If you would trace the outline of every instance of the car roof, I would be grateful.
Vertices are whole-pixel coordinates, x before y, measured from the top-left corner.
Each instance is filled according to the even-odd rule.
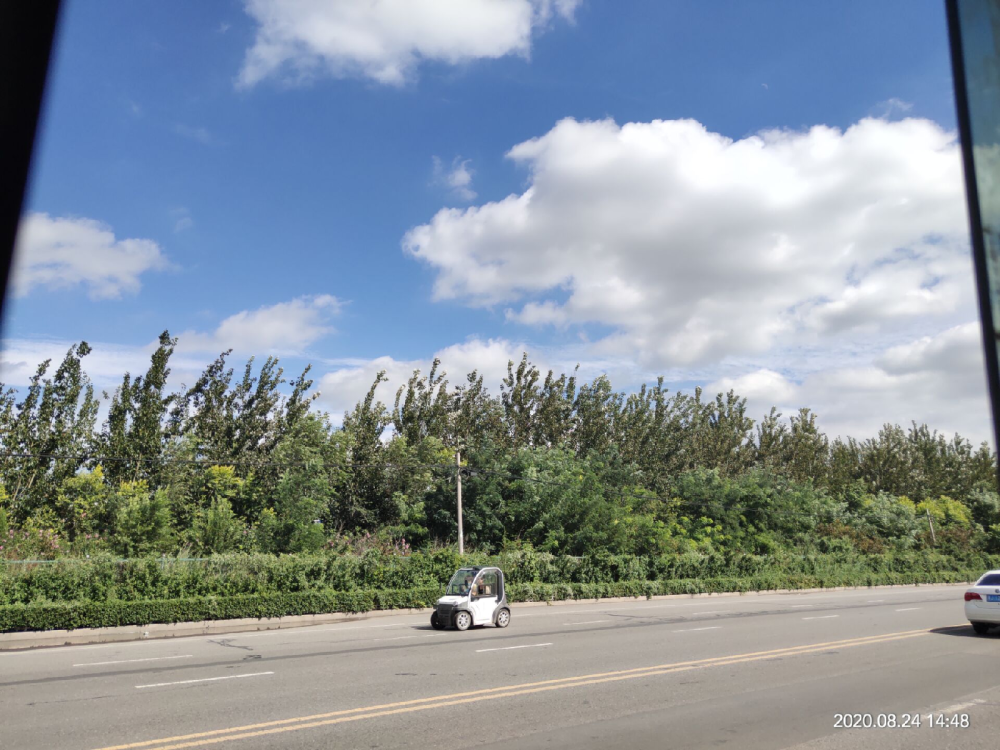
[[[985,572],[981,577],[992,574],[1000,574],[1000,569],[996,569],[998,570],[990,570]]]

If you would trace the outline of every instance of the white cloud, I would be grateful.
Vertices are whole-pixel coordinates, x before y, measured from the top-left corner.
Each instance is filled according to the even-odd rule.
[[[750,414],[755,417],[762,415],[772,406],[778,406],[787,417],[801,407],[809,407],[817,414],[820,427],[832,436],[872,437],[887,422],[909,427],[911,422],[924,423],[946,434],[957,432],[977,443],[984,440],[992,441],[990,410],[983,357],[980,323],[976,322],[956,326],[939,333],[889,348],[871,361],[807,373],[800,381],[770,370],[749,371],[741,376],[722,378],[708,385],[706,390],[711,393],[732,389],[747,398]]]
[[[442,348],[427,358],[403,360],[385,356],[369,360],[350,358],[324,361],[337,367],[318,380],[319,403],[338,424],[344,413],[353,409],[366,395],[379,371],[385,369],[388,380],[382,383],[376,391],[376,398],[391,408],[399,387],[405,385],[416,368],[426,377],[435,358],[441,361],[439,373],[445,372],[449,390],[467,383],[466,376],[474,371],[483,376],[485,386],[493,396],[499,396],[509,361],[517,366],[527,351],[530,361],[544,376],[550,369],[556,374],[572,374],[579,364],[578,382],[590,381],[599,375],[606,374],[617,388],[623,389],[649,378],[649,374],[641,371],[633,363],[619,359],[607,360],[588,358],[586,347],[569,347],[551,348],[503,339],[472,338],[467,341]]]
[[[888,118],[896,114],[903,115],[912,110],[913,104],[895,97],[892,97],[876,105],[872,111],[876,116]]]
[[[344,413],[353,409],[366,395],[379,371],[385,370],[389,380],[380,384],[375,397],[391,408],[398,388],[406,383],[416,368],[426,376],[435,357],[441,360],[440,372],[446,373],[449,389],[465,383],[466,375],[477,369],[484,378],[484,383],[493,394],[498,394],[509,361],[519,362],[527,346],[500,339],[472,339],[442,349],[427,359],[399,360],[386,356],[366,361],[355,361],[322,376],[318,383],[321,406],[329,411],[334,421],[339,423]],[[534,364],[540,368],[544,366],[543,361],[535,359]]]
[[[463,201],[470,201],[476,198],[477,194],[472,188],[472,177],[474,173],[468,166],[471,160],[463,160],[459,156],[453,160],[450,170],[446,171],[439,157],[435,156],[432,160],[433,166],[433,183],[448,187],[453,195]]]
[[[40,363],[52,359],[48,375],[52,374],[71,346],[80,343],[61,340],[40,340],[10,339],[4,341],[0,357],[0,381],[7,385],[27,386]],[[99,345],[84,359],[84,369],[98,387],[107,387],[119,382],[125,371],[137,372],[143,366],[144,350],[138,347]]]
[[[23,218],[20,225],[14,257],[13,284],[17,294],[24,295],[39,287],[54,290],[84,286],[92,299],[118,298],[124,293],[136,293],[141,287],[140,276],[149,271],[166,269],[169,265],[158,244],[150,239],[117,239],[110,227],[95,220],[84,218],[52,217],[44,213],[32,213]]]
[[[946,323],[968,320],[974,306],[959,153],[954,134],[927,120],[863,120],[845,131],[819,125],[805,132],[767,131],[734,142],[691,120],[643,123],[581,122],[566,118],[545,135],[514,146],[507,156],[530,169],[530,185],[524,193],[466,209],[442,209],[429,223],[410,230],[403,240],[404,251],[436,268],[435,297],[481,306],[509,305],[508,320],[532,325],[607,326],[612,332],[594,343],[595,355],[630,357],[653,369],[716,363],[733,356],[761,355],[777,347],[821,341],[840,332],[884,333],[931,316]]]
[[[332,295],[301,296],[290,301],[239,312],[226,318],[212,333],[189,331],[179,334],[178,350],[216,352],[231,348],[245,354],[299,354],[316,341],[334,330],[328,323],[329,317],[339,313],[342,303]]]
[[[570,348],[549,349],[501,339],[475,339],[441,349],[425,359],[401,360],[386,356],[370,360],[328,361],[344,364],[318,378],[319,406],[330,412],[335,424],[366,395],[378,371],[385,370],[389,380],[379,386],[375,397],[391,408],[398,388],[406,383],[415,368],[426,375],[435,357],[441,360],[450,388],[465,383],[465,374],[478,369],[491,393],[498,396],[508,361],[519,362],[524,351],[543,374],[550,368],[557,373],[571,373],[579,361],[578,383],[591,382],[599,375],[607,374],[616,390],[632,391],[663,373],[668,388],[703,386],[705,399],[732,390],[748,400],[748,415],[758,421],[775,405],[787,418],[806,406],[818,415],[820,427],[830,436],[874,437],[886,422],[908,427],[913,420],[950,435],[956,431],[977,444],[992,437],[979,325],[971,322],[893,346],[846,357],[838,364],[835,356],[819,357],[809,355],[793,359],[793,366],[783,370],[743,363],[697,370],[686,368],[655,373],[645,372],[628,359],[580,360],[583,350]]]
[[[737,377],[726,377],[709,384],[706,389],[709,396],[720,392],[725,393],[731,390],[745,398],[759,408],[754,412],[767,410],[771,406],[786,405],[794,402],[798,392],[796,386],[780,373],[765,368],[753,371]]]
[[[147,372],[150,364],[150,357],[157,347],[157,340],[144,345],[135,346],[89,341],[92,350],[83,360],[83,368],[99,394],[102,390],[112,392],[120,385],[124,374],[129,371],[133,376]],[[27,387],[39,364],[47,360],[52,360],[46,377],[52,376],[70,348],[80,342],[55,339],[30,340],[26,339],[8,339],[3,341],[0,353],[0,383],[20,388]],[[209,360],[204,356],[188,356],[182,352],[175,352],[170,361],[171,373],[168,388],[180,388],[182,383],[193,384]]]
[[[181,136],[197,142],[203,145],[210,145],[214,143],[214,139],[210,132],[205,127],[196,127],[183,124],[176,124],[174,127],[174,132]]]
[[[317,295],[241,312],[228,317],[212,332],[185,331],[177,336],[178,342],[170,362],[171,374],[169,388],[180,388],[182,384],[192,385],[211,359],[223,351],[232,348],[237,358],[265,354],[300,356],[309,345],[333,331],[327,323],[328,318],[338,313],[343,303],[329,295]],[[84,369],[97,388],[111,390],[118,386],[124,373],[140,374],[148,369],[150,356],[158,346],[158,340],[154,339],[143,345],[125,345],[91,341],[92,352],[84,358]],[[17,387],[27,386],[39,363],[51,358],[50,376],[73,344],[80,343],[56,339],[9,339],[3,341],[0,350],[0,383]]]
[[[184,207],[171,209],[169,213],[174,222],[173,230],[176,233],[189,229],[194,226],[194,222],[189,210]]]
[[[270,76],[299,80],[326,74],[338,77],[359,76],[398,86],[410,78],[421,61],[438,61],[454,65],[482,58],[497,58],[512,54],[526,56],[530,49],[532,34],[546,27],[555,15],[571,21],[580,0],[382,0],[376,2],[353,0],[245,0],[245,10],[259,25],[254,45],[248,50],[238,81],[241,86],[249,87]]]

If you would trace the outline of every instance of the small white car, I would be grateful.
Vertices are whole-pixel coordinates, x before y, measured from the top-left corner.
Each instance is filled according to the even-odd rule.
[[[994,570],[986,573],[965,594],[965,613],[976,633],[981,635],[986,634],[991,627],[1000,624],[1000,570]]]
[[[458,569],[449,582],[444,596],[437,601],[431,617],[432,628],[441,630],[451,626],[463,632],[472,626],[491,624],[503,629],[510,623],[510,611],[507,601],[502,570],[495,567],[469,567]]]

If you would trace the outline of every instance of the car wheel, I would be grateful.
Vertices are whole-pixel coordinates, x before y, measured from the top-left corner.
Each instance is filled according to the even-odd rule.
[[[459,611],[454,618],[454,624],[456,629],[460,631],[467,631],[472,624],[472,618],[470,613],[466,611]]]
[[[510,621],[510,613],[509,609],[504,608],[499,611],[496,618],[496,626],[499,628],[504,628],[508,626]]]
[[[431,626],[436,630],[444,630],[446,626],[440,619],[436,611],[431,614],[430,622]]]
[[[989,630],[991,626],[987,623],[979,622],[971,622],[972,626],[976,634],[981,635],[985,635]]]

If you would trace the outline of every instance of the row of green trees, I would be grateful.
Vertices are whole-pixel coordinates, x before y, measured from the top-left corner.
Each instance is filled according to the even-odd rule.
[[[168,393],[169,362],[177,341],[164,331],[145,374],[125,377],[108,400],[107,419],[97,425],[99,401],[82,365],[90,346],[74,345],[54,372],[42,362],[26,390],[0,389],[0,556],[11,558],[111,552],[120,556],[247,551],[280,553],[375,546],[398,550],[454,543],[456,534],[454,453],[461,451],[467,545],[485,552],[520,546],[579,556],[599,550],[657,556],[688,551],[770,553],[780,550],[879,552],[932,546],[954,554],[972,550],[1000,552],[1000,500],[996,492],[996,457],[985,443],[977,448],[958,435],[949,439],[922,425],[887,425],[872,439],[827,439],[807,408],[785,420],[774,410],[755,422],[738,394],[668,393],[661,380],[632,394],[615,391],[606,376],[580,384],[576,373],[542,374],[527,358],[509,364],[498,395],[489,392],[477,371],[452,388],[437,362],[399,387],[392,407],[375,400],[384,372],[338,428],[315,409],[309,369],[288,382],[275,357],[257,367],[251,358],[237,378],[224,351],[189,388]]]

